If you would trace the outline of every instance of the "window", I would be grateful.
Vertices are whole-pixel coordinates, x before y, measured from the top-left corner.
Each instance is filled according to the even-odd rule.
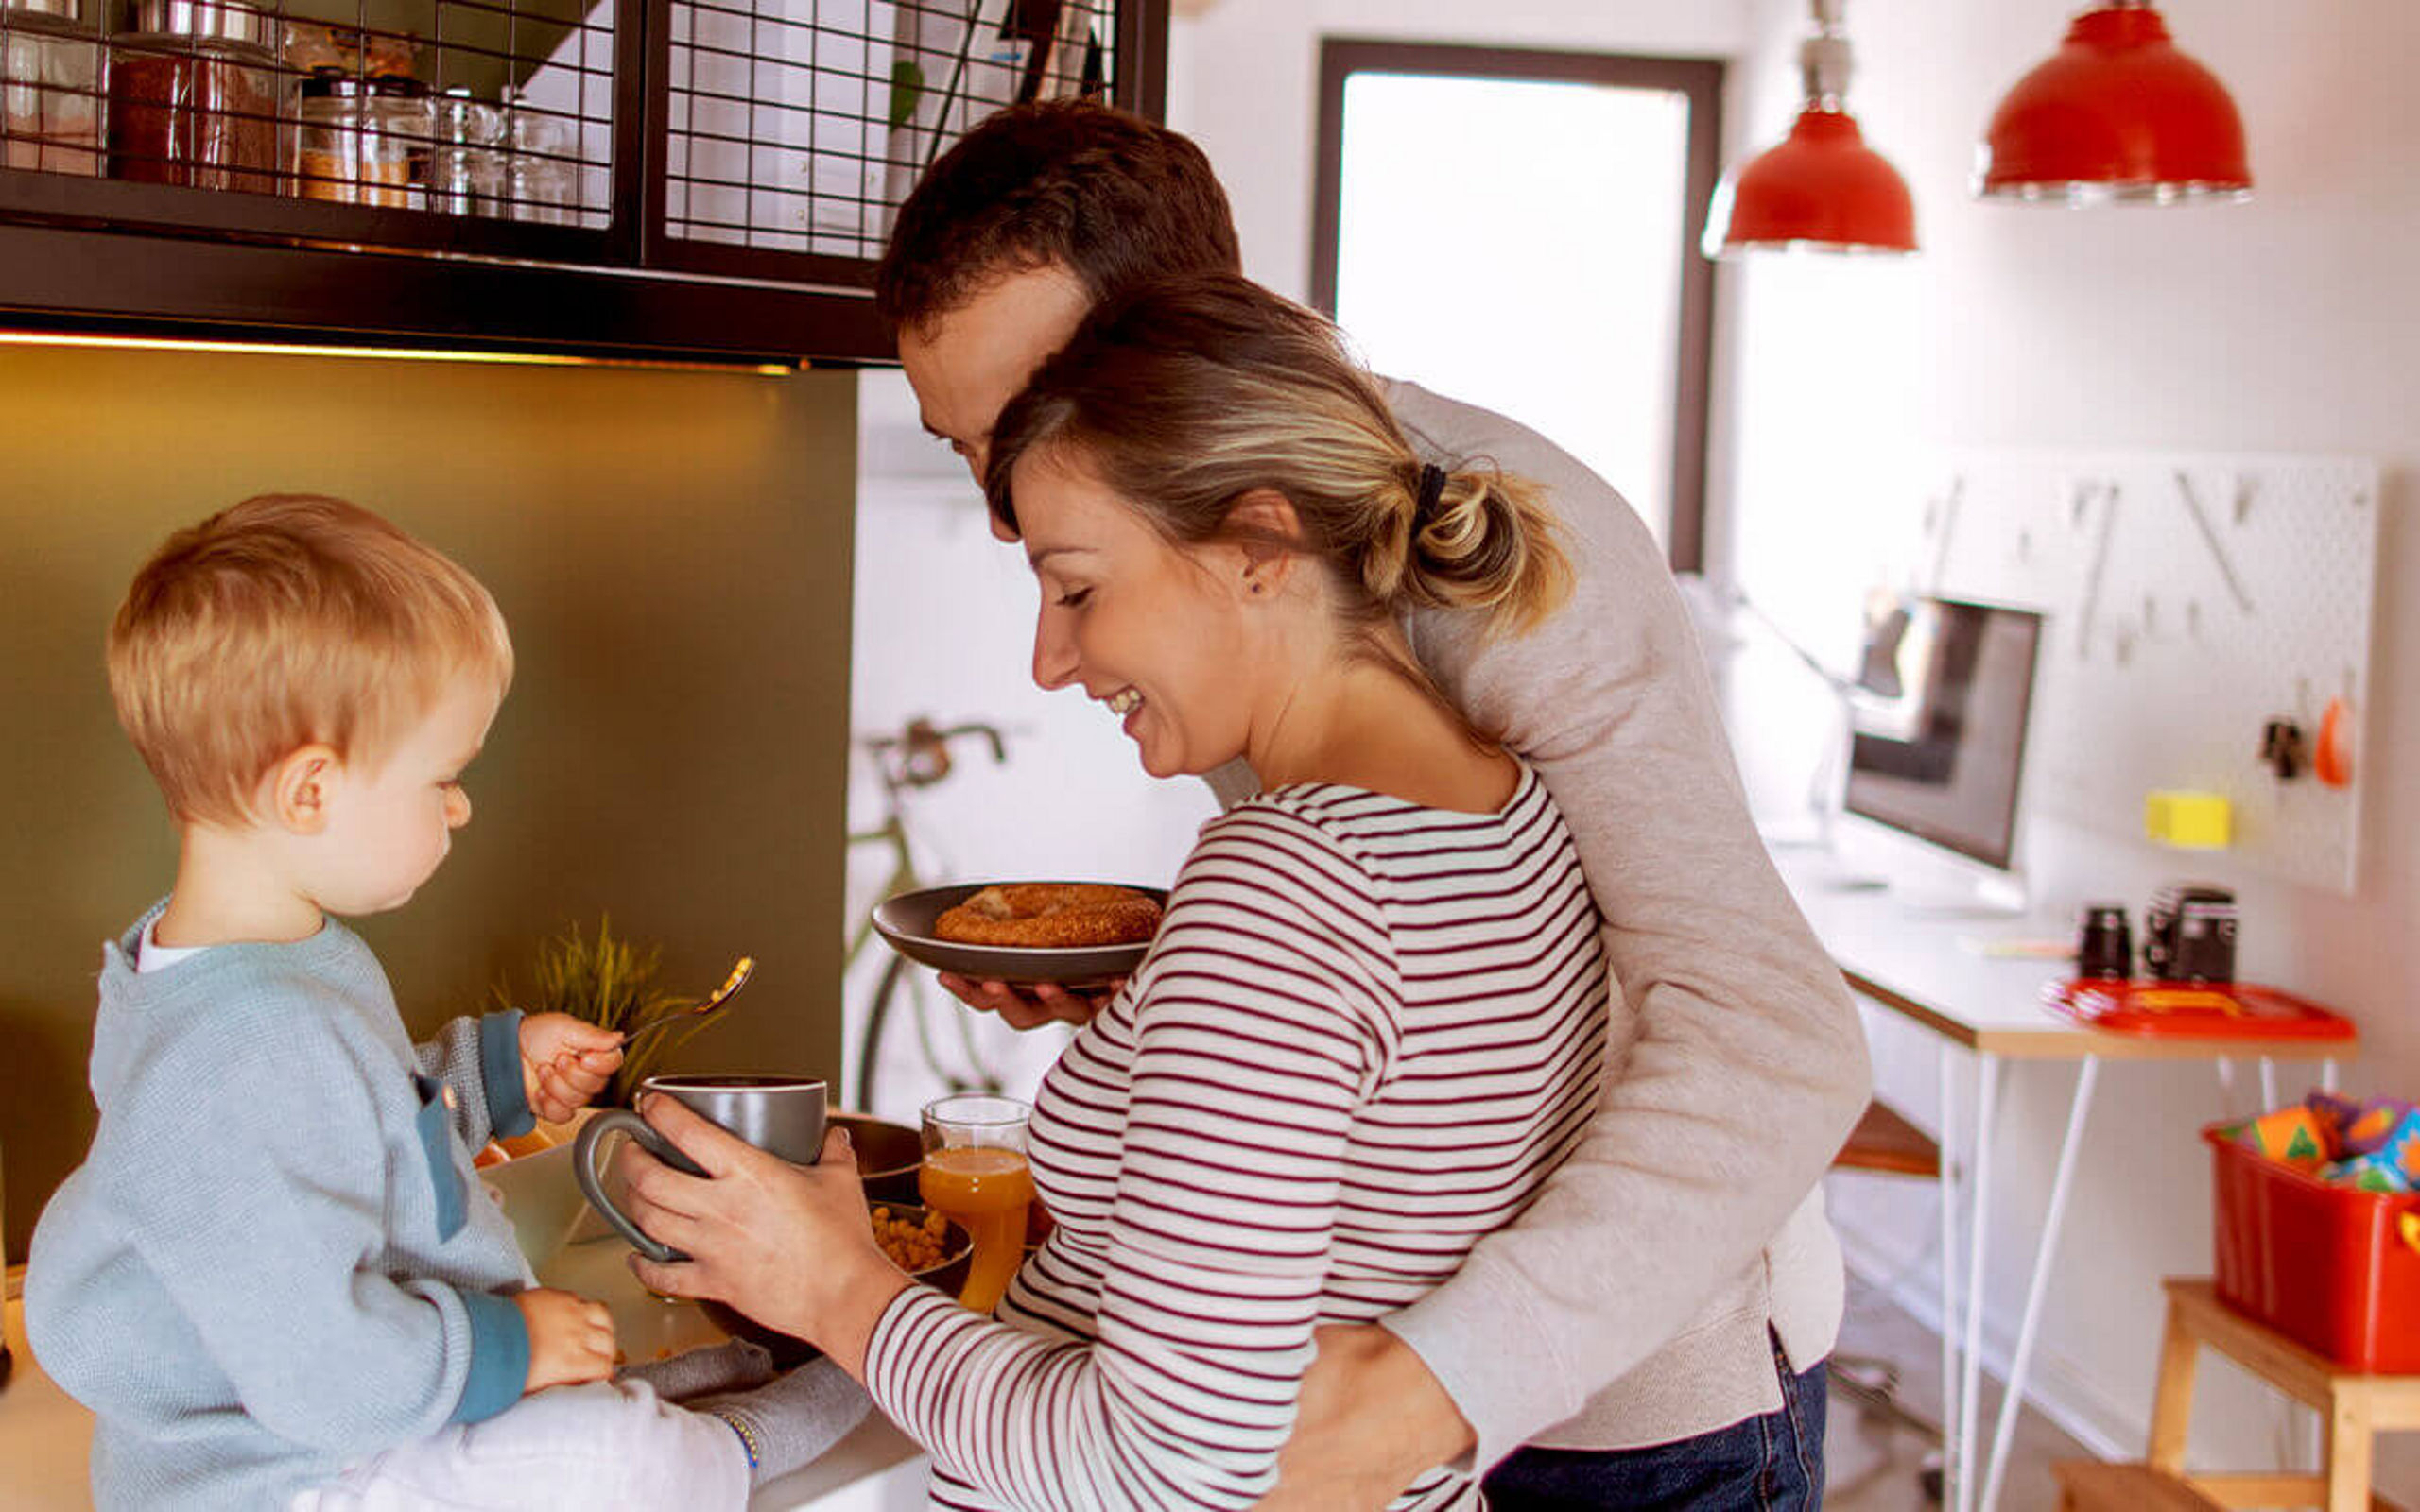
[[[1374,369],[1503,413],[1541,432],[1615,484],[1661,539],[1676,570],[1701,566],[1713,269],[1695,250],[1717,173],[1722,65],[1720,61],[1330,40],[1323,43],[1313,300],[1339,321]]]

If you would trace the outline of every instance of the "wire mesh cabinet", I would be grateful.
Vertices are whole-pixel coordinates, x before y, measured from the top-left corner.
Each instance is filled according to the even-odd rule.
[[[0,0],[0,326],[489,345],[768,360],[873,358],[889,354],[865,290],[898,205],[937,153],[989,112],[1015,100],[1090,95],[1157,116],[1164,101],[1167,0]]]

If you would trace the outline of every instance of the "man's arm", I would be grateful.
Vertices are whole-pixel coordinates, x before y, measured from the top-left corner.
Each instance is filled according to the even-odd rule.
[[[1611,488],[1540,438],[1476,411],[1476,422],[1442,438],[1446,451],[1488,456],[1547,484],[1577,572],[1573,598],[1532,636],[1487,643],[1467,615],[1422,614],[1412,627],[1417,651],[1450,700],[1533,763],[1560,805],[1605,921],[1604,947],[1634,1022],[1629,1053],[1611,1063],[1602,1106],[1582,1144],[1519,1223],[1484,1240],[1454,1280],[1387,1324],[1414,1349],[1475,1430],[1481,1467],[1567,1417],[1670,1341],[1722,1287],[1736,1282],[1819,1179],[1867,1101],[1868,1071],[1860,1024],[1842,981],[1783,887],[1753,826],[1687,615],[1653,539]]]

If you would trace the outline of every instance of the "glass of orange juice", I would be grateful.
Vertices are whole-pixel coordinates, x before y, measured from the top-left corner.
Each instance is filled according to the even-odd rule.
[[[969,1093],[934,1100],[922,1110],[924,1159],[918,1177],[922,1201],[967,1229],[974,1240],[970,1274],[959,1299],[968,1309],[987,1314],[994,1308],[1022,1262],[1028,1212],[1035,1193],[1026,1152],[1027,1123],[1031,1108],[1014,1098]]]

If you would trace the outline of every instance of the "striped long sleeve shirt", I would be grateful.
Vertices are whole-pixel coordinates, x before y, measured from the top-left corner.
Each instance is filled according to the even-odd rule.
[[[1512,1220],[1580,1139],[1593,1113],[1606,1053],[1609,987],[1596,910],[1561,816],[1535,774],[1525,769],[1512,799],[1495,815],[1440,811],[1353,787],[1305,783],[1261,795],[1210,822],[1182,871],[1150,955],[1117,998],[1080,1031],[1041,1085],[1029,1130],[1034,1178],[1057,1226],[990,1321],[920,1287],[901,1295],[876,1326],[866,1366],[876,1402],[933,1453],[935,1504],[949,1508],[1245,1507],[1272,1486],[1318,1324],[1366,1321],[1413,1301],[1451,1276],[1478,1238]],[[1441,1467],[1417,1479],[1397,1508],[1476,1507],[1472,1477]]]

